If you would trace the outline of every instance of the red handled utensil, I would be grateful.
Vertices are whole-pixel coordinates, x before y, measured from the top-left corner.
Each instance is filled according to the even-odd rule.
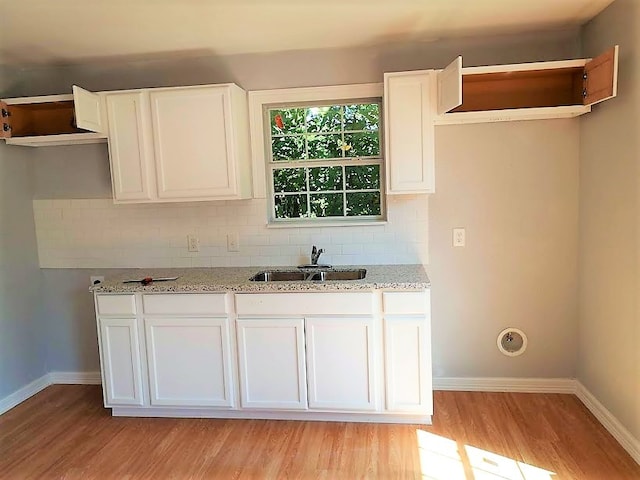
[[[176,280],[180,277],[175,276],[177,277],[165,277],[159,278],[145,277],[141,279],[134,279],[124,280],[123,283],[139,283],[143,285],[147,285],[153,282],[166,281],[171,281]]]

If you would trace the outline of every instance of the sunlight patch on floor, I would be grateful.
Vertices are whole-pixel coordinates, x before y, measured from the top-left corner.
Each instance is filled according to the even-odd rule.
[[[418,429],[416,431],[422,476],[423,480],[552,480],[555,473],[491,452],[467,445],[459,445],[456,441]]]

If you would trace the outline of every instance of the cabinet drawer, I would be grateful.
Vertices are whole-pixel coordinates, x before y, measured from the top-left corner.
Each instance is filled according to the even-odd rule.
[[[427,291],[419,291],[417,292],[383,292],[383,306],[385,314],[407,314],[426,313],[429,309],[429,297]]]
[[[164,315],[168,314],[179,315],[195,315],[222,314],[226,313],[225,298],[225,294],[154,294],[152,295],[143,295],[143,308],[145,314],[157,314]]]
[[[306,315],[311,314],[315,315],[328,314],[371,314],[373,306],[372,295],[369,291],[365,293],[287,293],[265,294],[236,294],[236,307],[238,315]]]
[[[97,296],[97,301],[96,299],[98,314],[101,315],[136,315],[135,296],[130,294],[122,295],[108,295],[102,294]]]

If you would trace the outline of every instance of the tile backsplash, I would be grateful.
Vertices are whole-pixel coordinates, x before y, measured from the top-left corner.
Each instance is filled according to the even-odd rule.
[[[428,197],[424,195],[387,198],[388,221],[384,224],[346,226],[267,228],[266,221],[267,202],[263,199],[199,203],[114,205],[110,199],[33,200],[33,205],[40,264],[41,268],[122,268],[249,266],[284,266],[308,263],[312,244],[325,249],[320,262],[339,265],[394,264],[428,263]],[[227,237],[231,233],[239,236],[239,252],[228,252]],[[195,235],[199,241],[199,252],[188,252],[186,235]]]

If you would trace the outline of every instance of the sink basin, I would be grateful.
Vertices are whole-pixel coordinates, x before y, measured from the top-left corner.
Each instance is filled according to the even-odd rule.
[[[366,269],[352,269],[354,270],[326,271],[321,271],[314,273],[310,280],[317,281],[346,280],[358,280],[366,278]]]
[[[366,278],[366,269],[353,269],[351,270],[322,270],[315,272],[293,271],[263,271],[256,274],[249,281],[260,282],[298,281],[319,281],[342,280],[358,280]]]
[[[285,281],[300,281],[304,280],[308,277],[307,273],[300,271],[262,271],[250,278],[250,281],[262,282]]]

